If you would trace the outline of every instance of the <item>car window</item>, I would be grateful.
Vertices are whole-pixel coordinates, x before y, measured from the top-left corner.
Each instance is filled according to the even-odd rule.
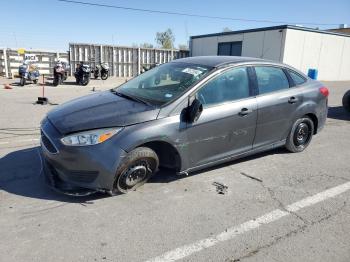
[[[203,105],[205,107],[226,102],[240,99],[249,97],[249,83],[248,76],[246,68],[236,68],[225,72],[218,76],[214,79],[204,85],[197,93],[197,97]]]
[[[259,67],[255,67],[256,74],[257,78],[259,93],[259,94],[263,94],[289,88],[289,84],[288,79],[284,72],[281,68],[275,67],[257,66]]]
[[[295,85],[300,85],[306,82],[306,79],[299,74],[293,71],[289,70],[288,71],[288,72],[290,76],[293,80]]]

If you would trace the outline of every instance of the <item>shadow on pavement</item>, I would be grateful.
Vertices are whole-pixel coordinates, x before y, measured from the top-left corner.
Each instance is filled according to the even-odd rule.
[[[47,200],[53,200],[71,203],[84,203],[89,204],[89,201],[96,200],[110,196],[106,194],[98,193],[89,196],[79,197],[68,196],[58,193],[47,186],[44,180],[40,153],[40,147],[34,147],[11,152],[0,159],[0,190],[3,190],[9,193],[26,197]],[[287,153],[286,149],[281,148],[232,161],[206,169],[190,173],[190,176],[198,175],[204,172],[243,162],[273,154],[280,154]],[[161,169],[157,174],[148,181],[148,183],[168,183],[187,177],[183,175],[177,175],[174,170],[166,169]]]
[[[60,194],[51,189],[46,184],[42,172],[42,167],[40,155],[39,156],[40,148],[38,147],[30,148],[11,152],[0,159],[0,189],[12,194],[38,199],[53,200],[72,203],[89,203],[89,201],[95,200],[107,197],[107,194],[97,193],[91,196],[81,197],[73,197]]]
[[[338,106],[334,107],[329,107],[328,110],[328,118],[340,120],[345,120],[350,121],[350,112],[348,112],[341,106]]]

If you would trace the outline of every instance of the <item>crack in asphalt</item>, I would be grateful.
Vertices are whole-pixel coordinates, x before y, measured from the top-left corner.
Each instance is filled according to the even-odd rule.
[[[257,248],[238,258],[231,259],[231,258],[225,260],[225,262],[240,262],[245,259],[253,256],[260,252],[262,249],[266,249],[271,247],[275,245],[281,241],[302,232],[309,227],[314,225],[319,224],[328,220],[342,212],[345,207],[347,203],[345,200],[342,205],[335,211],[315,221],[312,221],[306,224],[299,226],[295,229],[281,236],[277,237],[270,242]],[[287,211],[285,211],[289,213],[291,212]]]

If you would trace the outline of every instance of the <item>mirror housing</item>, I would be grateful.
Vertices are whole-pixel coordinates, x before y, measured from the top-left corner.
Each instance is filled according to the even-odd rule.
[[[197,99],[196,98],[192,101],[191,105],[187,107],[186,113],[187,117],[186,118],[188,123],[192,123],[197,121],[199,118],[203,110],[203,106],[201,102]]]

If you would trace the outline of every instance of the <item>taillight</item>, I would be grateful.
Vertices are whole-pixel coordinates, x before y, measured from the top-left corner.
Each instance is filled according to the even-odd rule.
[[[319,88],[320,93],[324,96],[327,97],[329,96],[329,91],[326,87],[323,87]]]

